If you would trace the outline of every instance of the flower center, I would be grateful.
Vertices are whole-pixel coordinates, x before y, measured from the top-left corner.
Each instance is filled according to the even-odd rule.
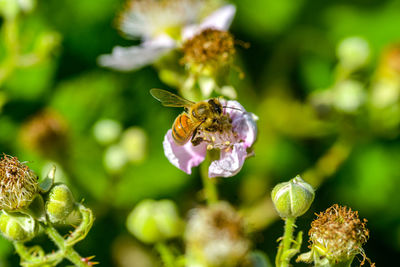
[[[235,52],[234,44],[234,40],[231,34],[227,32],[213,29],[206,29],[191,39],[184,43],[183,48],[184,56],[182,60],[183,63],[196,64],[225,64],[230,62]]]
[[[222,115],[214,125],[212,125],[216,131],[211,131],[204,128],[200,126],[197,130],[197,134],[195,138],[201,138],[202,142],[206,142],[208,144],[207,147],[208,150],[217,149],[228,151],[234,146],[232,145],[241,141],[237,133],[233,129],[231,121],[229,115]]]

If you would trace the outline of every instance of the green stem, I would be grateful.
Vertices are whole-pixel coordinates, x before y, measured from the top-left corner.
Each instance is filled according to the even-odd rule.
[[[64,242],[65,241],[63,238],[51,224],[44,225],[44,227],[46,233],[58,247],[63,253],[64,257],[71,261],[75,266],[80,267],[89,267],[90,265],[84,261],[82,257],[76,252],[72,246],[66,246]]]
[[[291,253],[288,252],[290,251],[293,240],[293,235],[295,224],[296,217],[291,217],[293,218],[286,218],[285,221],[284,235],[280,244],[277,256],[276,263],[277,267],[290,267]]]
[[[156,244],[156,248],[160,255],[165,267],[176,267],[175,264],[175,258],[169,247],[164,243],[162,242],[160,242]]]
[[[18,56],[19,47],[18,40],[18,23],[17,18],[4,19],[4,23],[2,29],[2,33],[6,50],[6,56],[4,60],[0,66],[0,87],[6,79],[11,75],[15,68],[17,62]]]
[[[62,251],[60,250],[47,255],[46,256],[41,248],[42,247],[37,246],[30,248],[25,247],[25,245],[21,242],[13,242],[14,246],[17,252],[21,258],[23,263],[22,266],[37,267],[43,266],[49,263],[52,267],[56,265],[63,260],[63,258]]]
[[[209,162],[207,159],[202,165],[201,168],[201,176],[203,184],[203,188],[206,200],[208,205],[218,202],[218,193],[216,185],[216,178],[209,178],[208,174],[208,170]]]

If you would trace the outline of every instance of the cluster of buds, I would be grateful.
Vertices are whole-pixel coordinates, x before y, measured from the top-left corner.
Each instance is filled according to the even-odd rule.
[[[67,186],[63,184],[53,184],[54,174],[54,170],[51,171],[49,176],[39,182],[38,178],[33,171],[15,157],[4,155],[0,162],[0,192],[1,226],[0,228],[4,236],[11,240],[20,241],[26,241],[32,238],[36,235],[38,227],[37,222],[43,221],[47,218],[53,223],[63,223],[71,212],[75,209],[76,205],[72,194]]]
[[[70,257],[72,246],[85,237],[92,225],[93,221],[93,216],[90,210],[75,201],[69,188],[64,184],[54,183],[55,175],[55,168],[52,169],[46,177],[40,179],[26,165],[22,163],[15,157],[4,155],[0,162],[0,231],[3,236],[14,243],[21,258],[21,264],[25,266],[31,266],[29,262],[35,262],[36,266],[49,266],[50,262],[55,264],[61,261],[65,257],[74,262],[77,258]],[[32,239],[38,234],[40,228],[42,228],[56,244],[60,251],[50,254],[45,254],[41,247],[36,246],[34,249],[25,247],[23,243]],[[52,226],[52,224],[62,224],[67,225],[69,217],[73,211],[79,212],[81,216],[81,224],[69,235],[67,239],[63,239]]]

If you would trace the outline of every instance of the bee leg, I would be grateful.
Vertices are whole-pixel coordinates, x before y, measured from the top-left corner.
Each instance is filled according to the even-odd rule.
[[[198,137],[193,139],[192,137],[191,144],[192,142],[193,146],[197,146],[198,145],[205,140],[201,137]]]
[[[193,146],[196,146],[200,144],[204,139],[201,137],[196,137],[196,136],[198,132],[198,128],[196,128],[193,133],[191,140],[191,144],[192,142]]]
[[[211,132],[215,132],[219,129],[218,128],[215,124],[214,126],[212,126],[205,128],[206,131]]]

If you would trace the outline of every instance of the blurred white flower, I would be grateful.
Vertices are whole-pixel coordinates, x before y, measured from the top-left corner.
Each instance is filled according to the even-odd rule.
[[[227,30],[232,22],[236,9],[234,5],[226,5],[214,11],[202,20],[202,15],[207,6],[207,1],[197,0],[168,0],[164,1],[150,0],[132,0],[120,17],[120,31],[129,38],[140,38],[143,42],[137,46],[125,47],[115,46],[111,54],[101,55],[98,60],[100,65],[122,71],[128,71],[140,68],[153,62],[168,52],[181,46],[182,41],[192,37],[201,31],[207,28],[212,28],[220,30]]]

